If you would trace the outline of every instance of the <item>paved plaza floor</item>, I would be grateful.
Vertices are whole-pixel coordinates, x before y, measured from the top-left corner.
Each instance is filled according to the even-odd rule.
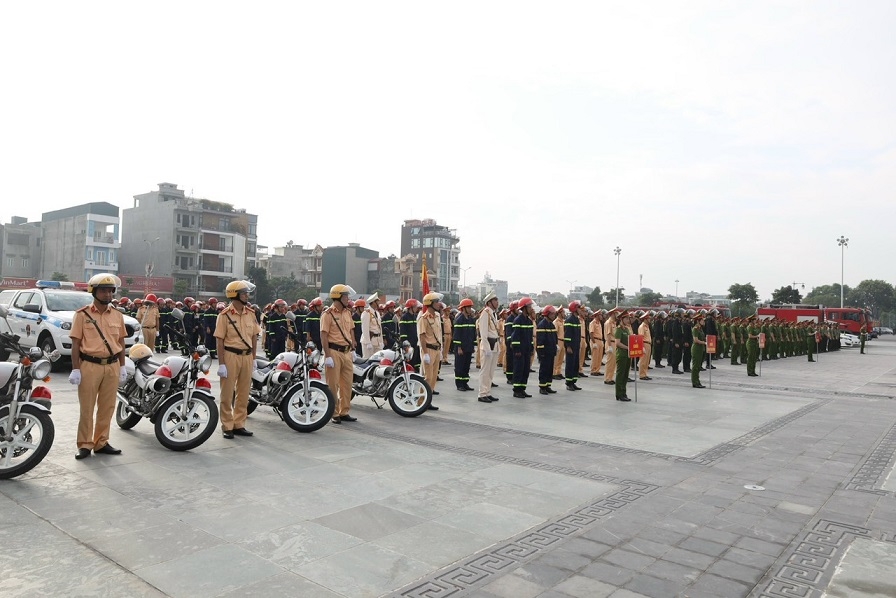
[[[27,475],[0,483],[0,596],[345,597],[580,597],[896,596],[896,338],[889,336],[869,342],[866,356],[853,349],[820,355],[817,364],[797,357],[763,363],[760,378],[747,378],[745,367],[718,361],[709,389],[692,389],[688,376],[673,376],[669,368],[651,370],[652,381],[637,382],[638,403],[615,402],[612,388],[591,377],[579,381],[584,390],[570,393],[557,381],[557,395],[538,396],[536,376],[530,378],[531,399],[514,399],[502,376],[496,376],[498,403],[478,404],[475,393],[455,391],[451,366],[444,366],[435,411],[408,420],[359,396],[351,409],[359,422],[328,426],[312,434],[295,433],[266,408],[248,418],[254,437],[224,440],[219,432],[197,450],[178,453],[162,448],[147,420],[126,432],[113,425],[111,443],[124,454],[74,460],[78,404],[64,371],[52,379],[56,440],[48,457]]]

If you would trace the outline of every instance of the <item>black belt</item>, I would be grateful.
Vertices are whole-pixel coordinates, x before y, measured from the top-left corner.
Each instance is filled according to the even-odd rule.
[[[378,337],[382,335],[378,333],[372,333],[371,331],[370,336],[373,337]]]
[[[114,357],[102,358],[96,357],[89,355],[84,354],[80,354],[80,359],[89,362],[101,365],[108,365],[114,363],[118,361],[118,356]]]
[[[330,344],[329,349],[339,352],[349,352],[352,348],[349,346],[336,345]]]
[[[428,344],[427,342],[426,347],[429,349],[433,350],[437,350],[441,349],[441,345],[435,344]]]
[[[224,346],[225,351],[240,355],[247,356],[245,355],[250,355],[253,353],[248,349],[240,349]]]

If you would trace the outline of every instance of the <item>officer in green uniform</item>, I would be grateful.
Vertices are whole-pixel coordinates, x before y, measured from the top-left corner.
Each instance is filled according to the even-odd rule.
[[[806,348],[809,362],[814,362],[814,351],[816,346],[815,329],[815,325],[807,321],[804,325],[804,331],[806,342]]]
[[[748,319],[745,333],[746,337],[747,359],[747,372],[748,376],[759,376],[756,372],[756,365],[759,354],[759,348],[758,344],[760,329],[756,320],[756,315],[751,315]]]
[[[699,375],[704,357],[706,346],[706,336],[704,330],[704,314],[699,313],[694,317],[692,330],[693,342],[691,349],[692,360],[691,371],[691,380],[693,388],[706,388],[700,381]]]
[[[860,331],[860,354],[864,354],[865,345],[867,338],[867,328],[866,324],[862,324]]]
[[[765,335],[766,340],[764,345],[761,349],[761,361],[767,361],[770,359],[770,352],[771,348],[769,339],[771,338],[771,328],[769,319],[763,319],[760,328],[760,332]]]
[[[628,379],[630,365],[630,361],[628,345],[628,338],[632,332],[631,325],[631,316],[628,312],[624,311],[617,318],[618,325],[615,331],[615,351],[616,365],[615,388],[616,400],[626,402],[631,401],[628,397],[626,388]]]

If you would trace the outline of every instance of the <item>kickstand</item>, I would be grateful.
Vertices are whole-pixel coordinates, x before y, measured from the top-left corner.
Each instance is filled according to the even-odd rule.
[[[386,401],[383,401],[383,403],[379,403],[377,402],[375,397],[371,396],[371,399],[377,407],[378,409],[382,409],[383,407],[386,403]]]

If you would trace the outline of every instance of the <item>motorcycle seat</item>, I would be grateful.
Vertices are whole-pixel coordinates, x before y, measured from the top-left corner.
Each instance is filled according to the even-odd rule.
[[[270,361],[262,359],[257,358],[255,359],[256,369],[261,370],[267,368],[271,363]]]
[[[162,364],[151,361],[148,358],[137,363],[135,363],[135,367],[142,373],[147,376],[153,375],[158,368]]]

